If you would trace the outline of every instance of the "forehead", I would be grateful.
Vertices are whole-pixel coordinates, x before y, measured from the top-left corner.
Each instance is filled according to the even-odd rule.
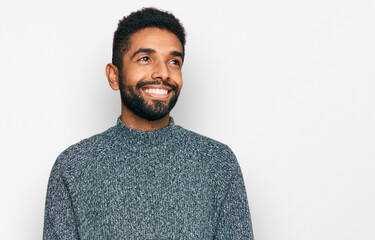
[[[167,30],[154,27],[149,27],[138,31],[132,34],[130,40],[129,52],[133,52],[138,50],[140,48],[151,48],[157,51],[163,51],[161,50],[172,51],[178,51],[182,52],[182,45],[180,41],[177,36],[173,33]]]

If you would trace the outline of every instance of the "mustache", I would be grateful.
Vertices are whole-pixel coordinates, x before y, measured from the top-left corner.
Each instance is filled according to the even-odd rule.
[[[178,89],[179,89],[177,85],[172,85],[174,84],[168,83],[160,80],[156,80],[154,81],[146,81],[138,82],[136,85],[136,89],[138,90],[144,86],[149,85],[162,85],[170,87],[173,91],[177,93]]]

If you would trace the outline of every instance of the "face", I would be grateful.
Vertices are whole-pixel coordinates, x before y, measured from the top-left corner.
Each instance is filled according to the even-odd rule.
[[[130,110],[137,115],[145,119],[152,120],[157,120],[167,116],[177,101],[182,85],[182,80],[181,69],[183,61],[183,50],[180,42],[176,35],[166,30],[152,27],[143,29],[135,33],[131,36],[129,49],[125,53],[123,57],[123,68],[119,73],[120,88],[123,104]]]

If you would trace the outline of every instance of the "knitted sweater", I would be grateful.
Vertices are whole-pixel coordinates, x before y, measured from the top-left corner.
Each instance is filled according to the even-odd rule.
[[[119,118],[117,125],[100,134],[88,138],[68,148],[57,158],[50,175],[46,201],[44,227],[44,239],[52,240],[57,239],[86,239],[93,240],[112,239],[236,239],[253,239],[252,228],[244,183],[240,167],[232,151],[223,144],[175,125],[172,118],[168,126],[155,131],[140,131],[127,127]]]

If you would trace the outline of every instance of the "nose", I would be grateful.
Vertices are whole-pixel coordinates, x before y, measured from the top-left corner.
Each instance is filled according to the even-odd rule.
[[[152,73],[152,77],[153,79],[166,80],[169,78],[169,70],[167,65],[161,62],[157,62],[159,63],[155,63],[153,69]]]

